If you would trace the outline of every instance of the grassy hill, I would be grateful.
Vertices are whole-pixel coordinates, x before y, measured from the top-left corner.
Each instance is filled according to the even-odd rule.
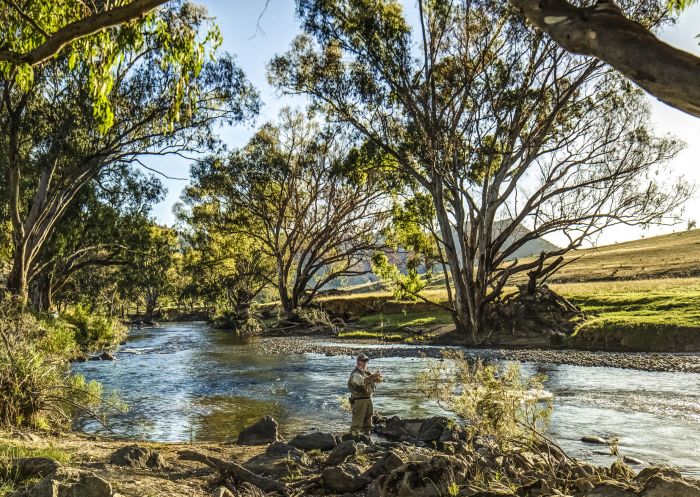
[[[687,231],[576,251],[567,255],[566,260],[578,259],[565,267],[552,278],[552,282],[584,282],[589,281],[669,278],[700,276],[700,229]]]

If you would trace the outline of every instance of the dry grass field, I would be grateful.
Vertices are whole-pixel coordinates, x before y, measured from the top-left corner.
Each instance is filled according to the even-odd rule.
[[[565,267],[553,277],[552,282],[581,282],[601,280],[613,280],[677,278],[700,276],[700,229],[676,233],[577,251],[567,255],[567,261],[578,257],[578,259]]]

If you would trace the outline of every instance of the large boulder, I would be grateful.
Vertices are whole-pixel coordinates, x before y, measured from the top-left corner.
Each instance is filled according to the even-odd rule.
[[[669,467],[663,466],[653,466],[642,469],[634,478],[634,481],[641,486],[645,485],[648,479],[654,476],[663,476],[670,479],[681,479],[682,477],[681,473],[674,469]]]
[[[333,449],[337,444],[336,438],[332,433],[324,432],[309,432],[311,433],[301,434],[296,436],[288,442],[289,444],[302,450],[312,450],[316,449],[324,451]]]
[[[145,469],[163,469],[167,467],[166,461],[157,451],[137,445],[127,445],[117,450],[111,455],[109,460],[110,464],[129,467]]]
[[[586,492],[585,497],[637,497],[637,494],[633,491],[625,486],[620,484],[609,482],[598,485],[587,493]]]
[[[645,485],[639,493],[640,497],[700,497],[700,488],[697,486],[682,479],[670,478],[660,475],[654,475],[647,479]]]
[[[243,445],[262,445],[274,442],[279,441],[280,437],[278,431],[278,424],[271,416],[265,416],[252,425],[241,431],[238,438],[238,444]]]
[[[45,457],[32,457],[30,458],[23,458],[17,459],[11,464],[10,472],[13,476],[21,480],[24,480],[33,477],[44,477],[55,472],[61,465],[60,463],[53,459]]]
[[[466,438],[466,432],[453,421],[445,417],[439,416],[429,418],[405,419],[401,419],[396,416],[388,418],[379,418],[374,429],[376,433],[392,441],[426,442],[453,441],[464,441]]]
[[[355,455],[358,449],[357,444],[352,440],[347,440],[341,442],[332,449],[328,456],[326,463],[329,466],[337,465],[345,462],[350,457]]]
[[[45,477],[35,485],[26,490],[15,492],[11,497],[113,497],[113,492],[112,487],[110,483],[91,472],[74,468],[59,467],[56,471]]]
[[[468,468],[466,462],[459,457],[443,455],[437,455],[425,462],[410,462],[392,471],[383,481],[380,489],[373,489],[373,491],[379,491],[379,495],[409,497],[440,497],[444,495],[448,495],[453,485],[463,481]]]
[[[306,468],[308,464],[307,459],[303,452],[296,448],[283,442],[275,442],[269,446],[266,452],[253,457],[243,464],[245,468],[259,475],[264,475],[279,479],[288,477],[302,469]]]
[[[363,476],[360,468],[356,465],[347,463],[336,466],[329,467],[323,470],[321,477],[324,484],[328,489],[339,494],[348,493],[353,493],[357,492],[369,484],[371,480]]]

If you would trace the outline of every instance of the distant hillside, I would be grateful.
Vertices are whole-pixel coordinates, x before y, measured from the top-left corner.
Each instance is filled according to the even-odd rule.
[[[509,255],[508,260],[519,259],[525,258],[537,255],[544,251],[548,252],[558,250],[559,247],[543,238],[539,238],[527,242],[512,254]],[[521,224],[514,230],[512,235],[508,238],[504,246],[507,247],[515,241],[521,238],[531,231]],[[510,224],[510,221],[499,221],[494,224],[494,232],[497,234],[501,233],[506,224]]]
[[[700,229],[687,231],[588,249],[575,251],[567,255],[567,261],[580,256],[579,259],[565,267],[552,278],[552,282],[577,282],[609,280],[649,279],[669,277],[683,277],[700,276]]]

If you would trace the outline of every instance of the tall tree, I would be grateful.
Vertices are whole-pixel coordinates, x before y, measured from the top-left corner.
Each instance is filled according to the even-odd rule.
[[[529,240],[557,232],[570,237],[563,249],[542,254],[542,263],[555,259],[606,227],[619,223],[646,224],[659,220],[689,196],[686,184],[666,192],[653,177],[654,169],[676,154],[679,146],[675,141],[655,138],[647,128],[647,114],[630,85],[596,61],[573,56],[542,35],[528,30],[508,3],[486,0],[467,2],[418,0],[417,43],[398,1],[326,0],[299,0],[299,11],[306,34],[296,39],[290,52],[271,61],[271,80],[287,92],[308,94],[321,109],[358,129],[387,164],[406,179],[408,190],[429,194],[433,204],[439,250],[449,271],[447,282],[451,310],[457,328],[477,338],[487,330],[484,322],[489,304],[501,297],[501,290],[514,274],[534,270],[539,263],[509,262],[516,250]]]
[[[260,251],[275,262],[277,275],[274,285],[279,292],[282,305],[289,319],[296,319],[298,310],[310,305],[320,289],[338,278],[368,273],[367,259],[377,245],[386,210],[378,183],[371,176],[354,178],[347,175],[347,156],[353,143],[339,132],[320,128],[318,124],[301,114],[284,111],[279,125],[265,124],[244,148],[234,152],[226,159],[213,158],[195,165],[192,170],[193,185],[187,189],[185,199],[195,212],[207,211],[225,232],[242,234],[259,242]]]
[[[147,176],[124,164],[100,172],[100,176],[81,190],[46,243],[31,275],[30,295],[33,308],[40,311],[49,311],[56,296],[59,300],[77,304],[82,300],[92,308],[97,307],[99,298],[107,298],[101,287],[115,286],[108,284],[107,279],[114,279],[114,272],[108,269],[130,263],[134,257],[134,249],[141,234],[149,229],[148,215],[154,203],[163,198],[163,187],[156,178]]]
[[[122,274],[121,288],[128,294],[135,295],[144,302],[146,319],[152,321],[163,297],[170,293],[173,276],[172,271],[176,266],[176,259],[180,251],[180,241],[178,235],[173,229],[151,224],[147,229],[141,232],[132,248],[132,257],[130,263],[126,265]]]
[[[8,79],[0,81],[0,125],[2,129],[0,163],[7,180],[6,194],[13,231],[13,259],[8,288],[26,301],[30,276],[47,239],[82,188],[106,169],[121,164],[137,164],[145,154],[182,154],[193,150],[204,151],[216,146],[214,128],[217,123],[236,123],[257,109],[256,95],[230,57],[225,55],[209,61],[202,57],[210,35],[205,32],[203,41],[197,36],[209,21],[205,11],[186,5],[178,10],[167,9],[159,11],[159,18],[167,23],[153,32],[145,30],[137,47],[122,56],[114,68],[110,95],[109,126],[105,126],[105,116],[95,112],[89,82],[93,76],[93,68],[88,64],[74,66],[74,60],[63,58],[37,69],[33,85],[25,88]],[[184,82],[180,70],[173,67],[168,40],[160,33],[167,25],[168,37],[183,36],[189,40],[188,49],[197,52],[197,60],[189,64]]]

